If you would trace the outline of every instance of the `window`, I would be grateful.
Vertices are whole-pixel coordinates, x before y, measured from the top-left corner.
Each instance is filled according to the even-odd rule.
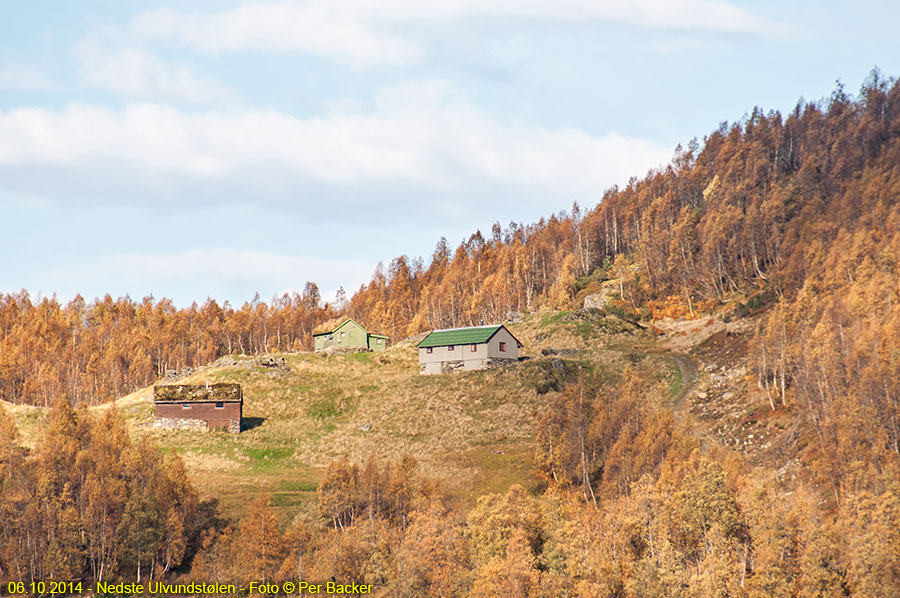
[[[426,354],[432,354],[433,352],[433,348],[431,347],[426,348]]]
[[[190,404],[188,403],[183,403],[182,406],[183,409],[190,409]]]
[[[333,334],[329,334],[328,339],[329,340],[333,340],[334,335]]]
[[[342,332],[340,333],[341,337],[345,336],[345,332]]]
[[[454,345],[449,345],[448,347],[448,351],[454,351],[455,348]]]
[[[222,402],[216,402],[215,407],[215,408],[219,409],[223,409],[224,407],[224,403]]]
[[[505,352],[506,348],[506,343],[504,342],[500,342],[499,345],[499,349],[501,352]]]
[[[471,347],[471,352],[477,352],[477,344],[472,344]]]
[[[380,344],[381,344],[385,341],[382,339],[378,339],[377,343],[378,342]]]

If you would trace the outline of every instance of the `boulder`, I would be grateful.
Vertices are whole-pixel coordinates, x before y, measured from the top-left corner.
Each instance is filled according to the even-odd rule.
[[[558,355],[557,354],[570,356],[578,354],[578,351],[574,349],[557,349],[550,347],[546,347],[541,350],[541,354],[544,356]]]
[[[620,290],[621,280],[615,279],[605,281],[600,284],[600,288],[598,293],[585,296],[583,306],[585,308],[591,308],[602,309],[611,301],[620,295]]]
[[[265,357],[261,357],[255,360],[258,367],[270,368],[287,369],[286,362],[284,357],[277,357],[267,356]]]
[[[603,294],[592,294],[585,296],[583,304],[584,308],[592,308],[601,309],[605,306],[608,301],[608,297]]]
[[[576,364],[571,364],[560,358],[556,357],[551,357],[548,359],[542,359],[536,362],[532,371],[534,376],[533,381],[537,394],[544,394],[550,391],[562,391],[565,386],[577,379]]]

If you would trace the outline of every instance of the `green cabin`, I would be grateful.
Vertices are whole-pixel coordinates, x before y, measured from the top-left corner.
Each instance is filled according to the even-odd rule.
[[[313,332],[314,350],[318,352],[330,347],[343,348],[366,348],[372,351],[377,352],[385,350],[389,338],[384,335],[370,333],[361,325],[351,318],[345,317],[327,322],[317,327]]]

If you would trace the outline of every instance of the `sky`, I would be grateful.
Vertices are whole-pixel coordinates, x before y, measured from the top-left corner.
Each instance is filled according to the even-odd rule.
[[[788,112],[798,101],[828,98],[838,79],[853,93],[875,66],[888,76],[900,76],[900,5],[893,1],[647,0],[360,0],[139,2],[132,0],[0,1],[0,292],[26,291],[36,297],[168,296],[181,307],[211,298],[238,306],[258,293],[264,301],[314,281],[327,299],[342,285],[350,294],[370,279],[378,263],[403,255],[428,259],[441,236],[454,246],[479,229],[533,222],[579,204],[591,209],[609,188],[668,164],[676,146],[713,132],[722,121],[736,122],[757,107]]]

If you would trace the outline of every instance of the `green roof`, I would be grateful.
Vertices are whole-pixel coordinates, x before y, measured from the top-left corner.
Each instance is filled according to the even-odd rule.
[[[439,346],[472,344],[487,342],[503,325],[491,325],[485,326],[439,330],[433,331],[416,346],[422,348]]]

